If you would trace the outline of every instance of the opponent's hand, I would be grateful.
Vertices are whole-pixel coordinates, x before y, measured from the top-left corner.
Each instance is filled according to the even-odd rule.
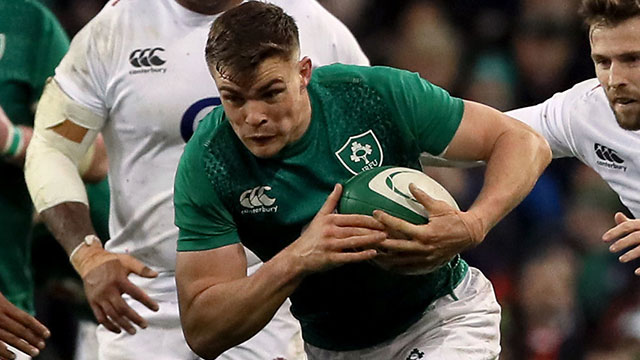
[[[387,239],[378,246],[382,253],[375,260],[377,264],[388,270],[404,273],[425,273],[435,270],[450,261],[455,255],[480,243],[486,234],[481,220],[472,213],[459,211],[443,201],[434,199],[411,183],[409,188],[414,197],[423,205],[429,215],[429,223],[422,225],[415,225],[379,210],[374,211],[374,217],[386,226],[387,232],[392,234],[393,239]]]
[[[131,322],[143,328],[147,328],[147,322],[122,299],[122,294],[126,293],[153,311],[159,310],[158,304],[139,288],[129,281],[128,276],[131,272],[146,278],[155,278],[158,274],[133,257],[127,254],[117,254],[108,252],[100,246],[98,240],[87,246],[83,246],[72,257],[72,263],[83,279],[86,296],[97,320],[112,332],[119,333],[123,329],[132,335],[137,332]]]
[[[618,258],[620,262],[625,263],[640,258],[640,220],[636,219],[630,219],[620,212],[615,214],[614,218],[616,226],[607,231],[602,237],[602,240],[608,243],[612,243],[608,249],[612,252],[618,252],[626,249],[630,249]],[[640,277],[640,267],[633,272]]]
[[[334,189],[302,235],[283,251],[294,259],[295,263],[299,266],[301,273],[305,274],[327,270],[343,264],[363,261],[374,258],[378,253],[374,248],[386,238],[383,225],[371,216],[350,214],[336,214],[335,210],[342,192],[342,186],[338,184]]]
[[[45,339],[50,336],[50,331],[36,319],[27,313],[16,307],[0,294],[0,359],[14,359],[15,355],[5,346],[7,344],[33,357],[37,356],[41,350],[45,348]]]

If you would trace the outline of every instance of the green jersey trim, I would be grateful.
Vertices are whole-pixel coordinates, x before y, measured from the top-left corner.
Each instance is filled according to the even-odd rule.
[[[177,251],[183,252],[194,251],[201,251],[208,250],[238,243],[240,243],[239,237],[237,231],[232,231],[228,233],[215,236],[208,236],[190,231],[185,229],[179,229],[179,237],[180,241],[178,243]]]

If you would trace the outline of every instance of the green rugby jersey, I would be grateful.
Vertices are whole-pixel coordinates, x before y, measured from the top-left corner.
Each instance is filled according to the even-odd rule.
[[[68,49],[68,38],[54,16],[39,2],[27,0],[0,0],[0,104],[13,123],[32,126],[34,105],[40,97],[46,78],[53,75],[56,66]],[[30,266],[30,249],[28,239],[32,221],[32,205],[24,180],[22,169],[14,165],[8,164],[0,159],[0,249],[0,291],[13,303],[25,310],[33,312],[32,285]]]
[[[355,174],[372,167],[390,165],[418,168],[420,153],[441,154],[453,137],[463,115],[463,102],[412,73],[385,67],[362,67],[336,64],[316,69],[308,88],[312,109],[311,124],[302,138],[286,147],[275,158],[258,159],[248,151],[234,133],[221,107],[216,108],[202,122],[187,146],[180,162],[175,183],[175,220],[180,230],[178,251],[206,250],[240,242],[266,261],[294,241],[319,210],[336,183],[343,183]],[[457,257],[450,264],[428,275],[410,276],[387,272],[368,262],[346,265],[307,277],[291,296],[293,315],[301,322],[304,340],[318,347],[339,351],[369,347],[398,335],[419,319],[433,300],[450,292],[467,272],[467,264]]]

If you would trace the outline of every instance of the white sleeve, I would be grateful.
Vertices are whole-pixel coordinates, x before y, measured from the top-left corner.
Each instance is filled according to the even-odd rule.
[[[325,13],[327,34],[332,36],[336,45],[337,58],[340,63],[366,66],[370,66],[370,62],[368,58],[364,53],[355,37],[347,27],[346,25],[314,0],[317,5],[322,8],[322,12]]]
[[[282,0],[273,2],[279,5],[295,19],[299,29],[301,52],[301,56],[310,56],[315,66],[321,66],[339,62],[339,63],[369,66],[370,62],[350,30],[337,18],[315,0]]]
[[[106,80],[105,59],[101,60],[95,44],[95,40],[106,37],[95,36],[93,29],[96,23],[95,18],[74,37],[69,50],[57,68],[54,80],[48,82],[38,105],[34,123],[34,134],[27,151],[24,170],[26,183],[37,211],[40,212],[65,202],[80,202],[88,205],[87,194],[77,168],[79,163],[104,125],[108,110],[104,104],[104,84]],[[57,133],[54,128],[67,120],[87,129],[80,142],[73,141]]]
[[[106,118],[108,110],[105,104],[105,97],[108,69],[107,63],[110,58],[107,53],[101,55],[100,50],[105,51],[108,42],[104,41],[105,35],[96,33],[95,28],[102,27],[100,14],[90,22],[80,31],[76,34],[71,43],[69,50],[57,68],[54,77],[59,86],[66,94],[80,105],[86,107],[96,114]]]
[[[505,113],[527,124],[542,135],[548,142],[552,150],[554,158],[565,157],[575,157],[577,153],[575,143],[573,139],[571,103],[571,96],[568,96],[569,91],[556,94],[551,98],[538,105],[512,110]]]

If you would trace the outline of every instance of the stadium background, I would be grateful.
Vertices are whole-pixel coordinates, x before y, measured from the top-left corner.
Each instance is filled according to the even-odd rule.
[[[620,264],[599,238],[613,224],[613,214],[620,209],[630,215],[607,185],[592,171],[575,160],[554,160],[526,200],[493,230],[481,246],[464,254],[469,263],[482,269],[492,281],[503,309],[503,359],[583,359],[594,360],[638,359],[640,355],[640,303],[638,280],[632,272],[640,263]],[[578,0],[411,0],[399,1],[377,0],[319,0],[350,28],[374,65],[389,65],[414,71],[457,96],[488,104],[502,110],[536,104],[580,81],[594,76],[586,31],[577,15]],[[35,240],[33,259],[36,267],[38,317],[53,330],[53,338],[39,359],[73,359],[78,318],[91,319],[90,312],[84,303],[81,283],[73,274],[60,247],[47,236]],[[56,15],[71,37],[102,8],[104,0],[42,0]],[[465,209],[481,187],[481,170],[437,169],[428,168],[427,172],[441,182]]]

